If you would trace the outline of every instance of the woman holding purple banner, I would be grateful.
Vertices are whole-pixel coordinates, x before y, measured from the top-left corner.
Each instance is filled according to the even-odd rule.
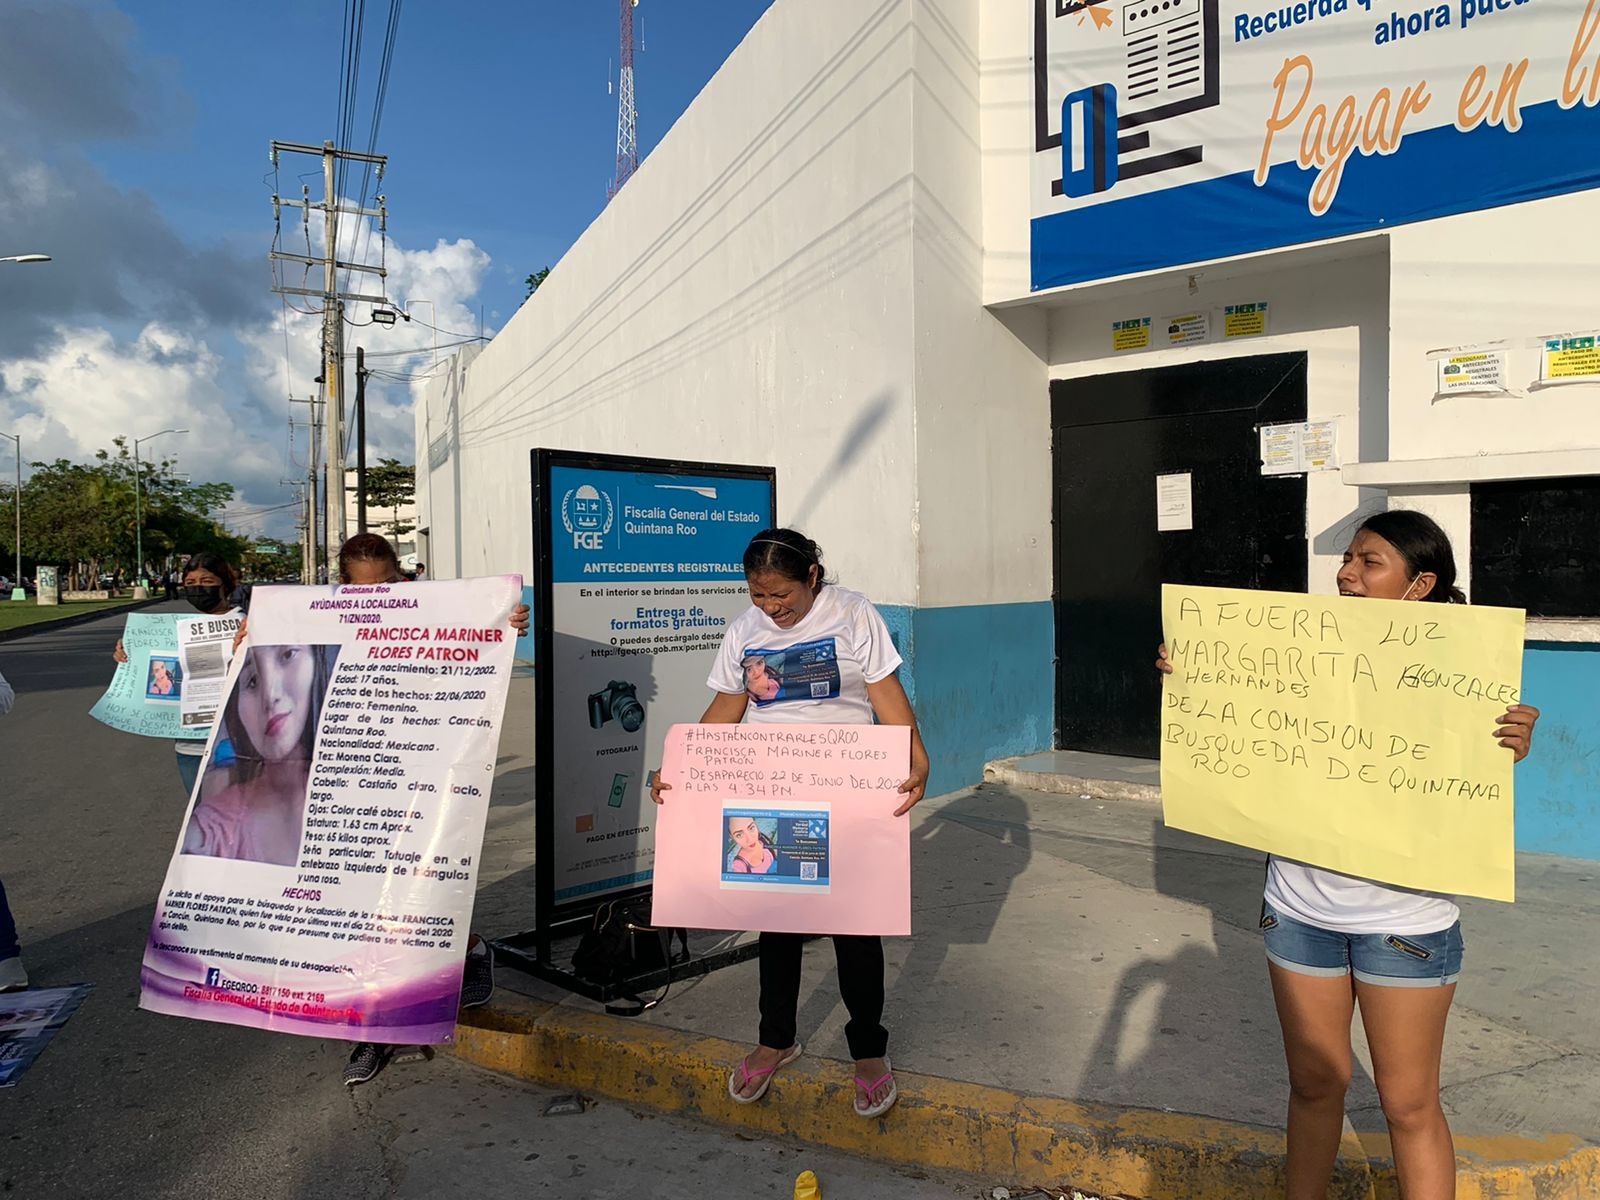
[[[759,532],[748,545],[742,562],[753,606],[730,623],[707,684],[716,692],[700,723],[815,724],[882,724],[908,726],[911,731],[911,773],[898,790],[906,797],[894,814],[901,817],[924,796],[930,765],[912,708],[896,673],[902,661],[881,616],[865,596],[827,581],[818,545],[793,529],[779,528]],[[866,1119],[881,1116],[895,1104],[898,1093],[887,1055],[888,1031],[883,1027],[884,957],[879,936],[833,936],[841,996],[850,1017],[845,1032],[854,1061],[855,1112]],[[760,994],[759,1045],[732,1070],[728,1091],[735,1103],[750,1104],[765,1097],[775,1072],[801,1056],[797,1025],[803,934],[762,932],[759,940]],[[650,792],[659,805],[671,786],[656,773]],[[728,834],[743,848],[749,832],[731,828]]]

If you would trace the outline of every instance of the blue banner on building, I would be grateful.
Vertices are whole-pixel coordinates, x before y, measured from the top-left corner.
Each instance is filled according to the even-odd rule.
[[[1035,122],[1031,201],[1032,287],[1039,290],[1296,245],[1600,187],[1600,11],[1600,0],[1293,0],[1140,0],[1130,3],[1035,0]]]

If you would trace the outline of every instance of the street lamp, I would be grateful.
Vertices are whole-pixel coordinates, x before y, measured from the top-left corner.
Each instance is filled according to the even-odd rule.
[[[7,437],[15,443],[16,457],[16,479],[13,500],[16,519],[15,536],[15,569],[16,573],[11,597],[12,601],[22,601],[26,598],[22,580],[21,561],[21,518],[20,514],[21,494],[21,470],[22,454],[20,444],[20,434],[6,434],[0,433],[0,437]]]
[[[188,434],[188,429],[166,429],[134,440],[136,470],[135,475],[136,507],[136,583],[144,583],[144,561],[142,551],[142,497],[141,486],[142,466],[140,456],[140,443],[168,434]]]
[[[14,504],[16,516],[15,577],[11,600],[16,601],[25,600],[25,591],[22,584],[21,559],[21,525],[20,514],[21,492],[21,460],[20,435],[0,434],[14,441],[16,450],[16,491],[14,495]],[[49,255],[35,253],[0,257],[0,263],[41,263],[53,261]]]

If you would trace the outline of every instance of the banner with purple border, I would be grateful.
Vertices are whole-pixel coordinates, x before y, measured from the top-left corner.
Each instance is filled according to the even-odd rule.
[[[254,592],[247,642],[233,659],[222,705],[168,870],[144,957],[140,1005],[150,1011],[298,1034],[388,1043],[435,1044],[452,1041],[482,844],[516,637],[508,618],[522,597],[520,577],[342,587],[265,587]]]
[[[1589,150],[1600,137],[1600,0],[1035,0],[1033,146],[1030,201],[1032,286],[1034,291],[1287,247],[1600,187],[1600,159]]]

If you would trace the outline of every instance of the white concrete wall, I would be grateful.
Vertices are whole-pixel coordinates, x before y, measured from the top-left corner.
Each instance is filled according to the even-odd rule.
[[[1029,296],[1031,289],[1030,242],[1030,170],[1034,148],[1033,5],[1029,0],[988,0],[980,2],[981,114],[980,119],[984,303],[997,304]]]
[[[917,589],[912,255],[912,0],[790,0],[773,6],[615,199],[559,263],[537,294],[466,370],[455,412],[444,381],[429,392],[418,441],[434,440],[432,480],[418,491],[438,576],[532,569],[528,453],[535,446],[777,466],[780,519],[813,533],[838,575],[883,603],[915,603]]]
[[[1600,384],[1530,387],[1539,376],[1539,337],[1600,329],[1600,242],[1585,232],[1600,227],[1600,192],[1586,192],[1398,228],[1392,232],[1392,306],[1390,439],[1392,460],[1417,460],[1499,454],[1534,454],[1578,448],[1600,448]],[[1436,398],[1436,367],[1432,350],[1498,341],[1507,341],[1509,396]],[[1470,590],[1470,488],[1463,483],[1399,484],[1389,489],[1395,506],[1421,509],[1438,520],[1455,543],[1463,585]],[[1525,459],[1513,471],[1538,464]]]
[[[1043,315],[1020,315],[1011,328],[982,306],[984,283],[984,161],[980,15],[1001,6],[961,0],[919,0],[915,5],[914,179],[915,367],[918,523],[921,534],[920,605],[930,607],[1048,600],[1051,594],[1048,397]]]
[[[1308,355],[1307,414],[1309,420],[1339,419],[1342,458],[1383,457],[1388,351],[1388,269],[1385,240],[1379,237],[1328,249],[1288,252],[1194,272],[1179,272],[1074,292],[1050,312],[1049,358],[1051,378],[1069,379],[1190,362],[1301,350]],[[1112,354],[1110,322],[1119,317],[1149,315],[1158,325],[1166,316],[1265,300],[1271,307],[1271,322],[1267,336],[1222,342],[1220,311],[1212,314],[1212,344]],[[1338,472],[1312,473],[1307,480],[1308,578],[1312,592],[1332,593],[1338,562],[1358,516],[1383,505],[1378,495],[1344,485]],[[1039,485],[1048,500],[1049,475]]]

